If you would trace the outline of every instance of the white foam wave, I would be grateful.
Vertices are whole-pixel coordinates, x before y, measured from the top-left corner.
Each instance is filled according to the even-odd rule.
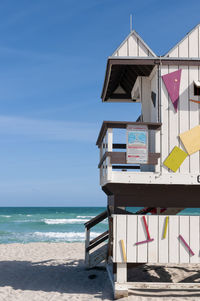
[[[36,236],[43,238],[50,239],[54,239],[68,241],[84,241],[85,239],[85,233],[83,232],[34,232],[33,234]],[[92,239],[98,236],[101,233],[96,232],[92,232],[91,231],[90,236]]]
[[[10,218],[12,216],[8,215],[0,215],[2,217]]]
[[[77,216],[77,218],[82,218],[80,219],[86,218],[91,219],[95,217],[96,216],[92,216],[86,215],[88,216]]]
[[[43,220],[45,224],[70,224],[79,223],[83,223],[88,221],[88,219],[45,219]]]
[[[25,216],[30,217],[33,215],[28,214]]]

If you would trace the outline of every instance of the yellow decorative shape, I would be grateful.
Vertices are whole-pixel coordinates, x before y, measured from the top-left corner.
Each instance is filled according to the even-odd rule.
[[[165,219],[165,226],[164,228],[163,239],[167,238],[166,237],[167,230],[169,217],[168,215]]]
[[[179,135],[182,142],[185,148],[189,155],[190,155],[200,150],[200,125],[199,125]]]
[[[188,154],[179,148],[180,147],[175,146],[169,155],[165,160],[163,163],[164,165],[173,171],[176,172],[185,159],[188,155]]]
[[[123,258],[124,262],[127,262],[127,259],[125,249],[124,241],[122,240],[120,240],[122,250]]]

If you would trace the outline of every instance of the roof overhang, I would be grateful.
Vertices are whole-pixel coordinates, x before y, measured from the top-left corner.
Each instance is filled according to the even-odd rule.
[[[106,72],[104,82],[103,89],[101,97],[103,102],[134,102],[137,100],[132,97],[131,93],[138,76],[143,76],[148,77],[151,73],[155,66],[161,65],[183,65],[200,66],[200,59],[175,58],[155,57],[109,57],[107,63]],[[119,93],[115,92],[119,86],[124,91]]]

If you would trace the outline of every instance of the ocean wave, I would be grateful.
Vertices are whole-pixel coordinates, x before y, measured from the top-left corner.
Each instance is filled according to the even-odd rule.
[[[45,219],[43,220],[45,224],[53,225],[54,224],[70,224],[79,223],[83,223],[88,221],[88,219]]]
[[[85,233],[83,232],[35,232],[32,234],[41,238],[52,239],[56,239],[68,241],[81,241],[85,240]],[[91,232],[90,234],[90,238],[92,238],[92,239],[98,236],[101,233],[95,232]]]
[[[0,217],[10,218],[12,216],[8,215],[0,215]]]
[[[86,218],[91,219],[95,217],[96,216],[92,216],[86,215],[88,216],[77,216],[77,218],[82,218],[80,219]]]

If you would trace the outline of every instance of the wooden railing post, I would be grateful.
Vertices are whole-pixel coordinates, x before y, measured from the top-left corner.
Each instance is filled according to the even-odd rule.
[[[88,267],[89,265],[89,251],[86,249],[89,247],[90,241],[90,228],[89,230],[86,226],[85,231],[85,263]]]
[[[156,153],[160,153],[161,149],[161,143],[160,145],[161,139],[161,131],[157,131],[159,130],[155,131],[155,151]],[[159,172],[157,173],[161,172],[161,169],[160,158],[158,158],[157,166],[156,164],[155,167],[155,172]]]
[[[107,131],[107,150],[108,152],[112,152],[113,148],[113,132],[112,128],[108,128]],[[112,180],[112,166],[110,157],[108,157],[107,160],[107,180],[110,181]]]
[[[100,185],[102,185],[103,181],[103,163],[100,168]],[[99,148],[100,152],[100,162],[103,156],[103,141],[100,146],[100,150]]]

